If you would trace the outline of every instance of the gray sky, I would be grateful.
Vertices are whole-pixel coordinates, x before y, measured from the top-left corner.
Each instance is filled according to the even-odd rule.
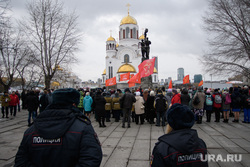
[[[130,15],[136,19],[139,27],[139,35],[143,34],[142,29],[149,28],[148,36],[151,41],[150,56],[158,56],[159,61],[158,66],[159,79],[164,79],[170,77],[177,80],[177,68],[182,67],[184,68],[185,75],[190,75],[190,79],[193,79],[194,74],[202,74],[204,80],[211,80],[209,74],[204,75],[203,68],[198,59],[205,51],[207,46],[205,33],[202,29],[202,17],[208,8],[208,4],[207,0],[157,0],[153,1],[137,0],[63,0],[58,0],[64,2],[65,11],[71,11],[75,10],[79,18],[79,27],[83,33],[82,42],[80,49],[76,54],[79,59],[79,63],[72,67],[73,72],[77,75],[84,81],[90,79],[95,81],[100,78],[105,66],[106,47],[105,43],[110,34],[110,30],[112,30],[112,36],[116,39],[118,39],[120,21],[127,15],[127,9],[126,5],[130,3]],[[27,11],[25,6],[26,0],[11,0],[13,15],[16,18],[27,17]]]

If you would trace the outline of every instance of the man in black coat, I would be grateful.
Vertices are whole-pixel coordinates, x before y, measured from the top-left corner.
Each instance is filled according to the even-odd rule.
[[[29,113],[28,118],[28,126],[30,126],[34,123],[31,123],[31,115],[33,120],[34,121],[37,115],[37,111],[39,104],[39,99],[33,90],[31,91],[30,92],[26,99],[27,109]]]
[[[74,89],[69,88],[67,89],[59,89],[53,92],[52,97],[53,103],[46,108],[35,120],[33,125],[25,132],[15,159],[15,167],[22,166],[51,167],[74,167],[78,166],[91,167],[99,167],[102,159],[102,150],[99,141],[90,121],[77,107],[80,99],[80,95],[78,91]]]
[[[198,137],[197,131],[191,128],[195,121],[193,112],[189,108],[188,106],[175,103],[167,112],[167,121],[168,119],[167,133],[159,138],[159,142],[157,142],[153,150],[152,160],[151,163],[151,167],[171,167],[178,166],[189,167],[193,166],[200,167],[207,167],[208,163],[205,158],[207,151],[206,145],[203,140]]]
[[[131,111],[133,103],[137,102],[136,101],[135,97],[132,93],[131,95],[129,88],[126,88],[125,90],[125,94],[121,97],[120,101],[121,107],[123,111],[123,123],[122,127],[125,128],[125,121],[128,120],[128,128],[130,128],[130,126],[131,118],[130,120]]]

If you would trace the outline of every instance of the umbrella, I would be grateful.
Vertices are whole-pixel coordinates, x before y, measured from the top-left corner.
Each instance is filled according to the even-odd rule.
[[[242,84],[244,82],[238,81],[228,81],[230,82],[226,82],[226,84]]]

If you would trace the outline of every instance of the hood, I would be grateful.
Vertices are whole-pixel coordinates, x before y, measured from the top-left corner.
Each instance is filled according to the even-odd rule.
[[[159,141],[165,142],[166,143],[177,150],[184,154],[189,154],[191,153],[199,147],[199,140],[198,135],[196,130],[192,129],[184,129],[180,130],[172,131],[171,133],[163,135],[163,136],[159,138]]]
[[[90,96],[88,95],[89,96],[85,96],[86,99],[90,99]]]
[[[42,137],[46,139],[53,139],[58,138],[64,135],[68,130],[75,120],[76,118],[76,113],[74,113],[74,110],[77,110],[70,107],[69,107],[65,109],[54,108],[52,109],[50,105],[48,108],[39,115],[37,117],[34,121],[34,124],[35,128]]]

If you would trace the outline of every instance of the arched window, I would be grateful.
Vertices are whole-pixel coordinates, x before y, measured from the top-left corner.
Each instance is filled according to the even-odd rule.
[[[129,63],[129,55],[127,54],[125,55],[124,56],[124,63]]]
[[[133,38],[137,39],[136,38],[137,36],[136,33],[136,28],[133,28]]]
[[[126,27],[126,38],[129,38],[129,27]]]

